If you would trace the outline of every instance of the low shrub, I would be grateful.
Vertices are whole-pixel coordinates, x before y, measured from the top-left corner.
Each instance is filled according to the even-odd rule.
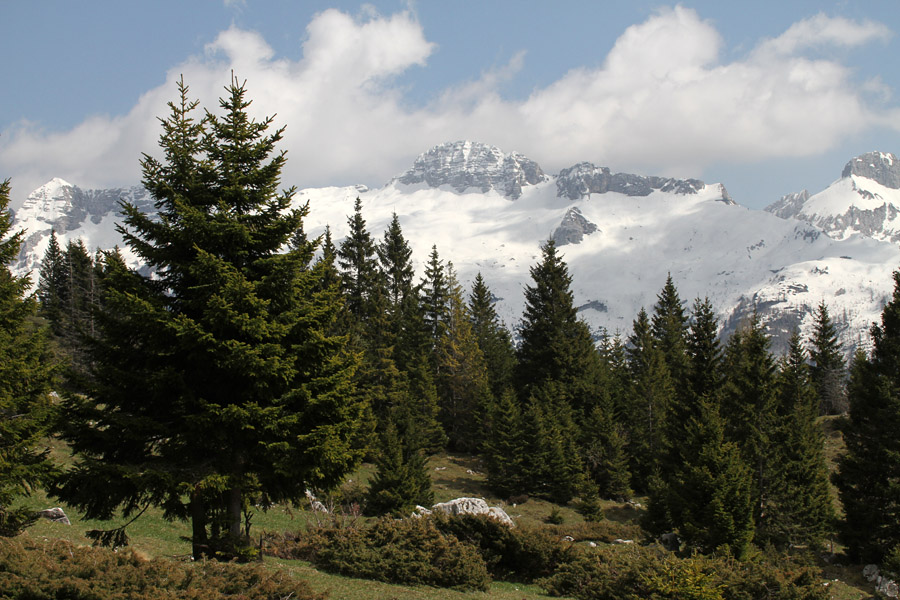
[[[633,600],[637,598],[652,598],[659,600],[824,600],[829,597],[812,568],[795,562],[789,557],[782,556],[775,562],[772,557],[751,561],[739,561],[730,557],[713,557],[695,556],[688,558],[680,558],[658,547],[620,546],[581,555],[574,560],[562,565],[554,575],[539,582],[550,595],[570,596],[580,600]]]
[[[231,596],[242,600],[268,600],[287,597],[300,600],[317,600],[326,596],[313,593],[305,582],[292,580],[288,574],[268,570],[260,564],[243,565],[210,561],[183,563],[163,559],[145,560],[129,549],[112,550],[77,546],[63,541],[39,541],[17,538],[0,541],[0,598],[21,599],[100,600],[214,600]]]
[[[327,528],[315,529],[297,537],[295,557],[305,558],[323,570],[350,576],[408,585],[426,585],[485,591],[490,581],[485,563],[472,545],[462,543],[454,536],[441,533],[431,519],[415,519],[395,520],[384,518],[365,528]]]
[[[431,517],[440,531],[476,548],[494,579],[504,580],[529,581],[552,574],[558,566],[572,559],[576,551],[571,545],[561,542],[561,538],[546,527],[533,528],[523,527],[511,528],[496,520],[485,515],[458,515],[452,516],[436,514]]]

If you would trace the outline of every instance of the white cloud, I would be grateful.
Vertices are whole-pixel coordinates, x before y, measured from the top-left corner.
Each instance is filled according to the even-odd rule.
[[[821,13],[794,24],[784,33],[778,37],[760,44],[758,51],[786,55],[790,55],[806,49],[824,46],[836,46],[851,47],[860,46],[875,41],[884,41],[891,37],[891,31],[883,24],[871,21],[857,22],[841,17],[831,17]]]
[[[663,10],[623,32],[600,67],[574,69],[524,100],[503,99],[498,86],[527,65],[527,55],[519,53],[504,67],[486,72],[471,82],[448,89],[427,107],[410,107],[395,79],[411,69],[425,68],[434,47],[410,11],[382,17],[370,9],[357,19],[333,9],[320,13],[307,25],[301,60],[280,59],[259,33],[233,28],[222,32],[202,53],[169,70],[165,84],[146,93],[126,116],[91,118],[67,132],[46,132],[24,123],[0,138],[0,171],[13,175],[24,193],[56,175],[87,187],[138,182],[140,152],[153,152],[159,132],[157,117],[166,115],[165,103],[175,97],[175,81],[183,74],[192,94],[213,110],[233,70],[238,79],[246,79],[255,117],[277,113],[276,125],[288,125],[283,146],[289,151],[284,183],[302,186],[358,183],[381,184],[405,169],[417,154],[440,142],[468,138],[523,152],[552,172],[584,159],[637,172],[699,176],[711,162],[738,162],[822,153],[843,139],[869,127],[892,125],[897,108],[879,112],[865,104],[866,87],[853,84],[851,72],[839,62],[803,55],[822,46],[853,46],[883,39],[890,33],[883,25],[817,16],[792,25],[781,37],[764,40],[746,56],[726,63],[722,59],[723,40],[716,29],[692,10],[681,7]]]

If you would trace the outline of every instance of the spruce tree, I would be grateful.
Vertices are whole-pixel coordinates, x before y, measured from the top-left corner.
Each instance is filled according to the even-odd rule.
[[[684,382],[673,404],[667,434],[669,449],[667,460],[669,467],[674,466],[686,460],[685,425],[692,418],[699,417],[700,399],[707,398],[716,405],[720,404],[723,381],[722,368],[722,351],[718,338],[718,323],[709,300],[696,299],[694,303],[689,329],[685,342],[685,349],[687,358],[684,371]]]
[[[8,209],[10,185],[9,180],[0,182],[0,536],[15,535],[34,521],[33,511],[23,507],[12,507],[16,501],[46,481],[54,469],[48,459],[48,450],[41,447],[48,428],[51,410],[50,389],[53,366],[44,330],[39,328],[34,318],[37,307],[33,299],[26,296],[30,283],[28,277],[15,277],[7,266],[17,258],[25,233],[21,231],[12,233],[12,215]]]
[[[47,250],[42,258],[37,291],[37,296],[39,303],[39,313],[48,320],[51,331],[57,337],[62,336],[63,318],[63,307],[65,303],[66,287],[66,281],[64,267],[64,257],[55,230],[52,230]]]
[[[437,350],[438,378],[442,422],[449,439],[449,447],[454,451],[474,452],[479,444],[480,423],[490,402],[491,391],[489,386],[487,366],[471,325],[469,313],[462,296],[462,289],[457,280],[451,264],[447,267],[448,306],[443,337],[439,341]]]
[[[811,381],[805,350],[800,341],[799,333],[795,331],[790,340],[788,355],[781,361],[778,377],[778,412],[780,419],[780,429],[776,437],[777,449],[782,467],[777,488],[772,495],[773,500],[767,520],[769,524],[766,540],[783,547],[802,545],[818,545],[823,541],[835,517],[828,482],[828,474],[824,452],[824,436],[816,421],[818,406],[816,394]]]
[[[436,246],[433,246],[425,269],[425,276],[420,286],[421,294],[421,302],[424,312],[424,319],[426,330],[430,334],[432,348],[436,349],[438,343],[444,334],[447,320],[449,300],[449,289],[446,277],[444,263],[440,258]]]
[[[873,346],[870,358],[859,352],[852,363],[849,387],[849,419],[843,430],[847,451],[839,460],[839,470],[835,479],[845,514],[842,538],[847,545],[849,553],[854,560],[879,563],[891,552],[900,547],[900,444],[900,358],[900,271],[895,271],[893,296],[883,309],[880,324],[873,325],[871,331]]]
[[[342,289],[348,312],[356,319],[359,327],[371,331],[373,328],[370,322],[380,310],[378,296],[383,290],[383,281],[377,268],[376,247],[362,214],[362,200],[357,196],[354,206],[354,214],[348,218],[349,233],[340,246],[337,256],[340,269]]]
[[[726,348],[724,366],[726,377],[722,400],[722,413],[726,421],[726,437],[737,444],[752,474],[753,482],[754,520],[758,532],[765,532],[770,525],[765,519],[773,514],[767,510],[776,492],[782,466],[777,445],[777,434],[779,425],[775,362],[770,350],[770,341],[758,316],[755,314],[747,326],[732,335]]]
[[[510,333],[500,320],[493,306],[493,297],[482,276],[479,272],[473,284],[468,305],[472,328],[478,344],[484,355],[493,396],[498,397],[511,385],[516,362],[515,350]]]
[[[631,479],[624,427],[618,422],[610,395],[604,390],[601,399],[588,415],[581,428],[583,437],[581,451],[588,474],[597,487],[600,498],[621,499],[629,497]]]
[[[232,79],[218,117],[210,113],[198,121],[183,81],[168,118],[162,120],[162,160],[143,156],[143,182],[156,204],[158,219],[126,203],[122,231],[127,244],[153,272],[152,277],[127,269],[121,261],[108,260],[100,334],[92,346],[93,384],[86,395],[67,398],[62,432],[79,459],[60,481],[58,496],[92,518],[109,519],[119,507],[127,516],[151,505],[160,506],[168,518],[191,519],[194,556],[231,555],[249,542],[243,514],[252,504],[300,501],[307,487],[328,488],[337,484],[361,460],[365,408],[351,383],[357,357],[346,349],[346,338],[331,333],[341,305],[338,290],[321,286],[327,271],[320,265],[308,269],[308,253],[296,248],[282,253],[304,218],[304,210],[290,210],[293,189],[278,192],[285,155],[275,150],[284,130],[268,132],[272,119],[251,120],[244,85]],[[102,542],[123,543],[122,530],[92,534]]]
[[[532,284],[526,287],[525,294],[526,305],[519,330],[521,341],[517,354],[518,361],[515,376],[516,386],[521,398],[527,398],[537,389],[548,383],[557,384],[563,399],[583,415],[592,409],[600,382],[600,358],[587,325],[578,318],[571,289],[571,278],[566,264],[558,254],[554,243],[551,239],[543,245],[541,262],[531,268]]]
[[[623,416],[629,433],[629,450],[633,485],[640,491],[649,491],[652,478],[658,474],[668,448],[667,435],[669,415],[675,393],[675,389],[665,361],[665,356],[651,332],[647,313],[642,308],[634,323],[627,350],[630,381],[626,410]]]
[[[842,346],[837,337],[837,330],[828,313],[827,305],[822,301],[817,308],[814,318],[814,326],[810,353],[812,378],[819,401],[819,414],[841,414],[847,411],[847,402],[845,382],[846,370]]]
[[[520,404],[511,390],[507,390],[490,404],[486,421],[483,424],[484,432],[481,450],[484,456],[487,469],[487,482],[492,491],[503,498],[528,493],[528,479],[526,473],[526,462],[527,442],[523,416]]]
[[[420,445],[422,441],[413,416],[404,408],[398,408],[393,414],[381,436],[380,451],[376,460],[376,472],[370,484],[366,502],[366,512],[373,515],[391,514],[397,516],[408,516],[417,505],[430,506],[434,498],[424,453]]]
[[[403,235],[398,216],[394,213],[390,224],[384,233],[383,240],[377,247],[377,252],[380,265],[385,276],[389,302],[392,307],[399,307],[403,299],[413,291],[413,283],[414,271],[411,260],[412,251]]]
[[[691,417],[685,428],[685,462],[677,467],[669,479],[664,495],[651,498],[650,512],[654,511],[653,503],[663,502],[670,522],[687,545],[705,553],[725,548],[739,558],[745,554],[754,535],[752,476],[736,445],[726,440],[724,423],[715,402],[706,397],[700,397],[695,416]]]
[[[669,274],[664,287],[658,295],[652,318],[651,331],[658,347],[663,353],[670,376],[679,391],[686,389],[683,385],[686,368],[686,341],[689,326],[682,302],[675,287],[671,274]]]

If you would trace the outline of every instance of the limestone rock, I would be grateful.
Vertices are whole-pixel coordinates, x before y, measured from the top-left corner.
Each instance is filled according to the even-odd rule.
[[[598,230],[597,225],[587,220],[583,215],[578,207],[571,207],[566,213],[560,224],[553,233],[551,237],[558,247],[569,244],[577,244],[581,242],[585,235],[590,235]]]
[[[45,518],[51,521],[67,525],[71,525],[71,522],[61,507],[56,507],[43,510],[38,513],[40,517]]]
[[[512,520],[502,508],[498,507],[490,507],[484,499],[462,497],[447,502],[434,504],[431,510],[434,512],[441,512],[445,514],[451,515],[472,514],[477,515],[484,514],[505,524],[511,527],[515,526]]]
[[[469,141],[459,141],[439,145],[420,155],[415,161],[413,167],[394,180],[402,184],[409,185],[424,183],[431,187],[446,185],[461,193],[473,188],[485,193],[493,189],[512,199],[516,199],[521,195],[523,186],[536,184],[544,181],[545,175],[537,163],[516,152],[506,154],[495,146]]]

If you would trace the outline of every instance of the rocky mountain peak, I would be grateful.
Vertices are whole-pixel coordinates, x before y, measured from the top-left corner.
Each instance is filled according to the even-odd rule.
[[[631,196],[647,196],[655,190],[683,195],[695,194],[705,186],[704,182],[696,179],[679,179],[637,175],[625,173],[612,173],[608,167],[598,167],[586,161],[560,171],[556,181],[558,197],[576,200],[588,195],[615,192]],[[722,199],[728,203],[734,203],[725,192]]]
[[[523,186],[536,184],[545,180],[545,175],[537,163],[516,152],[507,154],[495,146],[469,141],[457,141],[436,146],[417,157],[412,168],[394,180],[407,186],[424,183],[431,187],[446,185],[461,193],[473,187],[483,194],[493,189],[512,199],[516,199],[521,195]]]
[[[842,179],[854,175],[871,179],[884,186],[893,189],[900,189],[900,158],[891,153],[875,152],[869,152],[852,159],[846,164],[842,172]]]
[[[782,218],[792,218],[796,217],[803,212],[805,204],[809,199],[811,194],[805,189],[800,192],[786,194],[779,200],[766,207],[765,210]]]

